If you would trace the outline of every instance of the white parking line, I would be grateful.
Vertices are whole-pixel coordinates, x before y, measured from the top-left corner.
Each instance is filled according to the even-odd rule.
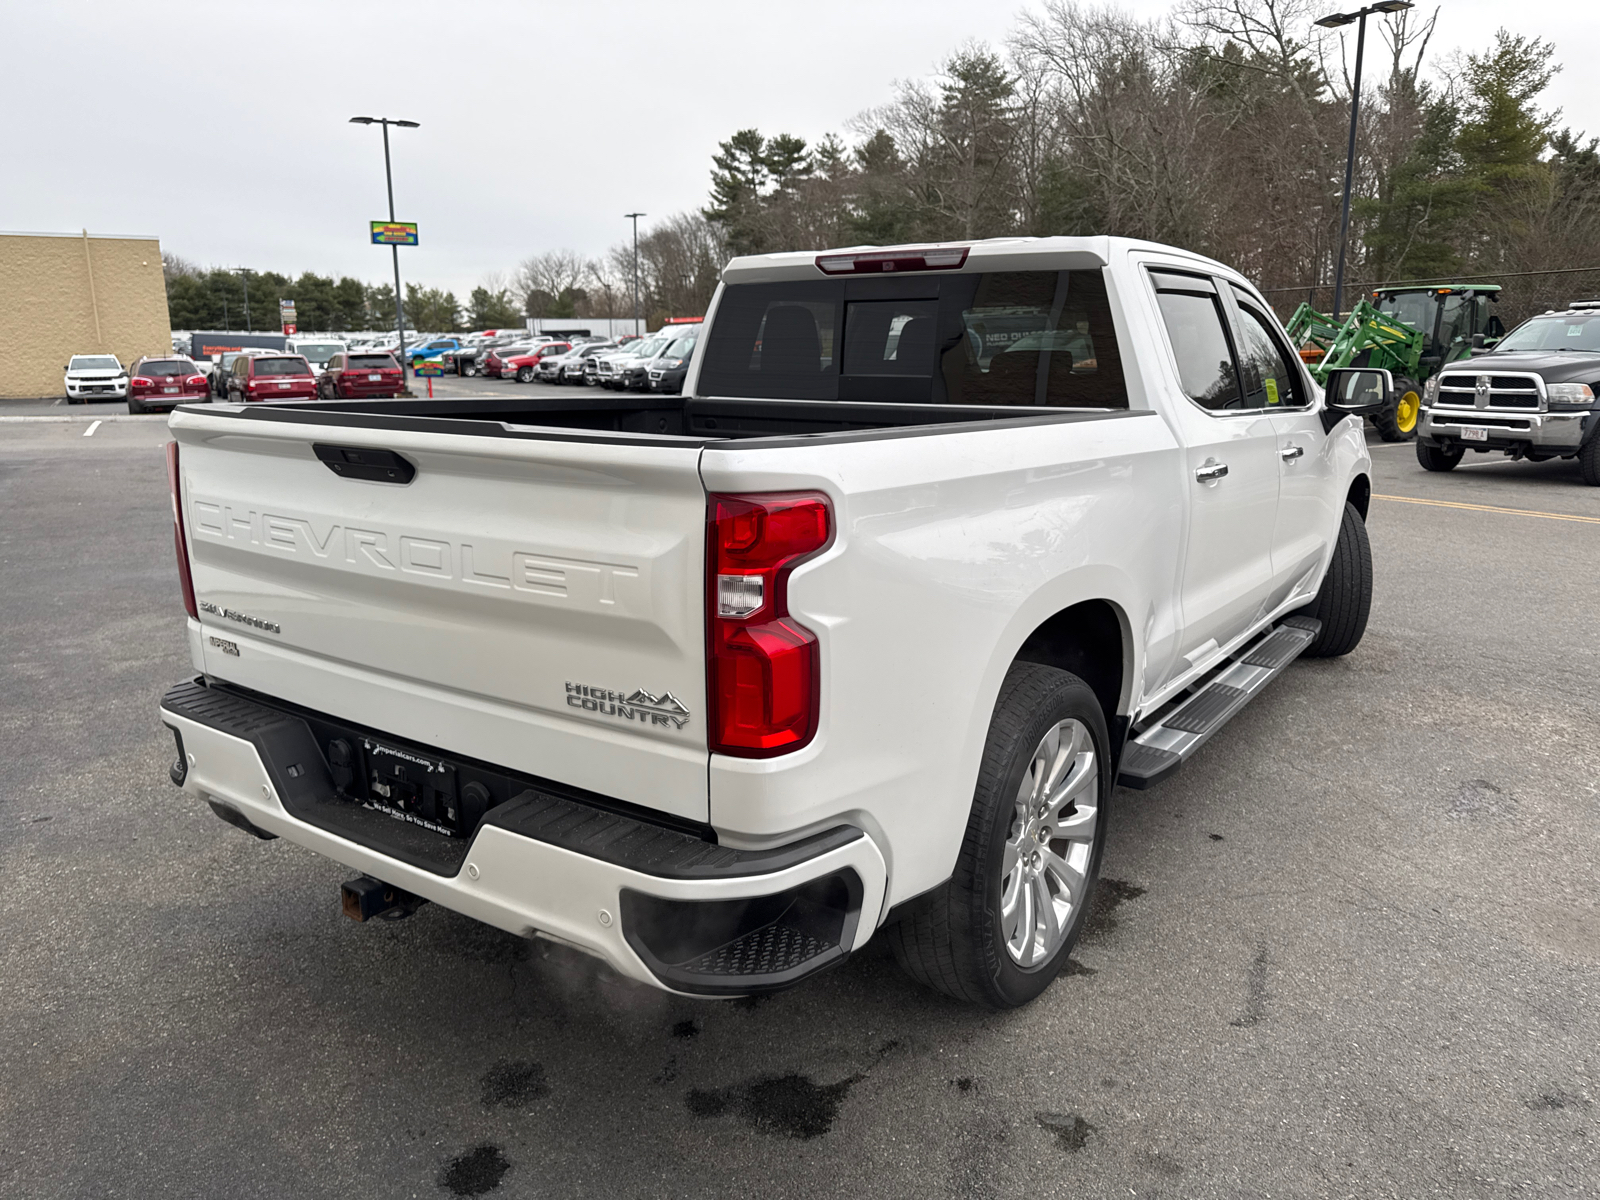
[[[83,435],[85,437],[91,437],[102,424],[102,420],[96,418],[88,427]]]

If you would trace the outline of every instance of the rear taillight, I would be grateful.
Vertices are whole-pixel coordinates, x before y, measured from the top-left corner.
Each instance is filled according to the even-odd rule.
[[[185,608],[190,617],[198,620],[198,612],[186,541],[186,533],[182,510],[182,495],[179,468],[179,445],[174,441],[167,444],[166,451],[169,485],[174,523],[174,537],[181,587]]]
[[[817,729],[820,694],[820,657],[816,635],[788,616],[787,583],[791,569],[829,544],[832,520],[827,497],[817,492],[710,496],[708,514],[708,662],[709,740],[712,751],[742,757],[767,757],[795,750],[809,742]]]
[[[130,381],[132,386],[141,387],[154,387],[154,380],[147,377],[133,377]]]
[[[200,374],[196,374],[185,379],[185,386],[188,387],[204,389],[207,383],[206,377]]]

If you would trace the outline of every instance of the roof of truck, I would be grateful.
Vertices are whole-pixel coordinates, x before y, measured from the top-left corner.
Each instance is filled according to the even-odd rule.
[[[894,271],[872,270],[872,274],[896,273],[906,270],[926,270],[934,274],[1033,269],[1093,269],[1104,267],[1118,251],[1145,250],[1182,257],[1194,263],[1235,275],[1238,271],[1189,251],[1156,243],[1122,238],[1096,237],[1011,237],[966,241],[879,246],[871,245],[732,258],[723,271],[723,281],[730,283],[772,282],[833,277],[835,273],[818,266],[820,259],[899,257],[906,261],[924,253],[947,259],[961,251],[967,252],[959,266],[901,267]]]

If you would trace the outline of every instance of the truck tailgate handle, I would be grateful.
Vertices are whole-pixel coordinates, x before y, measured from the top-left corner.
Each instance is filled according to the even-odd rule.
[[[1228,468],[1226,464],[1219,463],[1214,460],[1209,460],[1196,469],[1195,474],[1196,479],[1203,482],[1208,482],[1224,478],[1228,473]]]
[[[396,452],[376,448],[343,446],[315,443],[312,448],[316,456],[336,474],[345,478],[404,485],[410,483],[416,474],[414,465]]]

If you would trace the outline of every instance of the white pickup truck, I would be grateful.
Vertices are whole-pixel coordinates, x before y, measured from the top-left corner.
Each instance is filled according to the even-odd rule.
[[[1387,374],[1353,369],[1315,387],[1258,291],[1223,264],[1159,245],[1104,238],[1048,238],[751,257],[728,264],[682,396],[180,406],[171,417],[170,479],[194,677],[163,698],[160,717],[178,738],[172,780],[239,828],[309,846],[360,873],[342,892],[350,916],[403,915],[430,900],[507,930],[576,945],[632,978],[690,996],[730,996],[777,989],[837,963],[882,929],[914,978],[976,1003],[1013,1007],[1040,993],[1066,961],[1092,899],[1113,787],[1159,783],[1299,654],[1346,654],[1363,636],[1372,582],[1365,530],[1371,467],[1358,417],[1383,405]]]

